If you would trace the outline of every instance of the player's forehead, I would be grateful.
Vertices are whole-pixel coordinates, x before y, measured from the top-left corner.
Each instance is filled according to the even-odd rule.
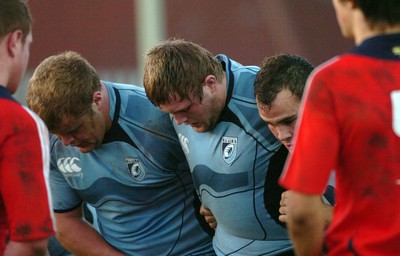
[[[297,118],[299,107],[299,102],[291,100],[280,100],[278,101],[274,101],[270,106],[258,102],[257,105],[260,117],[267,123],[273,125],[283,124],[290,123],[292,120]]]
[[[183,111],[189,107],[193,104],[192,100],[188,99],[183,99],[177,95],[174,95],[176,96],[170,98],[168,102],[163,104],[160,104],[159,107],[162,111],[169,113],[175,113]]]
[[[87,122],[88,122],[88,113],[86,113],[79,116],[77,116],[65,115],[61,117],[56,129],[50,132],[57,134],[68,134],[74,131],[78,128],[80,127]]]
[[[268,124],[275,126],[278,125],[285,125],[291,122],[292,120],[297,118],[297,112],[278,112],[270,111],[265,108],[261,109],[259,109],[259,113],[262,120]]]
[[[301,100],[289,89],[282,89],[281,91],[277,93],[275,98],[272,104],[278,104],[282,102],[285,103],[299,102]]]

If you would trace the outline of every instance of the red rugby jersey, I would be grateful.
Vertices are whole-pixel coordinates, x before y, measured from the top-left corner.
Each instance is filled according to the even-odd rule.
[[[15,101],[4,87],[0,85],[0,254],[2,254],[5,248],[7,239],[15,241],[25,241],[45,238],[54,234],[53,223],[50,208],[47,179],[49,168],[49,137],[47,129],[42,121],[32,112]]]
[[[317,68],[309,78],[294,141],[294,152],[288,159],[280,183],[290,189],[309,194],[323,194],[331,169],[336,169],[336,202],[333,221],[326,234],[325,243],[329,255],[397,255],[400,251],[400,71],[400,33],[368,39],[350,53],[335,58]]]

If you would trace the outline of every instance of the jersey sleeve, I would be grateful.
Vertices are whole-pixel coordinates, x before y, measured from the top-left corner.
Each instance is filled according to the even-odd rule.
[[[281,184],[289,189],[308,194],[322,194],[325,190],[331,171],[336,168],[335,164],[338,156],[339,144],[339,131],[334,110],[334,103],[332,95],[334,92],[329,89],[327,81],[319,72],[310,77],[306,90],[305,96],[300,111],[300,116],[298,125],[295,132],[293,153],[289,155],[283,174],[280,180]]]
[[[50,185],[52,198],[53,210],[58,213],[67,212],[74,209],[82,203],[82,199],[78,196],[64,177],[61,171],[58,169],[56,160],[54,159],[54,155],[52,152],[52,158],[50,166]]]
[[[0,179],[1,196],[3,200],[8,221],[10,240],[17,241],[24,241],[40,239],[48,237],[54,234],[53,223],[48,185],[49,161],[49,139],[47,129],[42,121],[32,112],[26,108],[14,102],[10,101],[6,103],[2,102],[2,108],[8,109],[1,114],[2,121],[1,150]]]

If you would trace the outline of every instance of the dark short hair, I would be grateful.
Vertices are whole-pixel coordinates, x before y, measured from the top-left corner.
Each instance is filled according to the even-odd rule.
[[[23,34],[23,41],[24,43],[27,36],[31,30],[32,18],[28,6],[25,1],[19,0],[0,0],[0,40],[9,33],[17,30],[21,30]]]
[[[400,23],[400,0],[354,0],[354,2],[363,13],[367,20],[371,22],[372,26],[374,24],[383,22],[392,25]]]
[[[277,55],[265,58],[262,64],[261,68],[257,74],[254,86],[254,93],[258,103],[269,106],[270,108],[278,93],[284,89],[288,89],[301,100],[304,89],[304,87],[308,77],[314,68],[314,66],[304,58],[296,55],[284,54]]]

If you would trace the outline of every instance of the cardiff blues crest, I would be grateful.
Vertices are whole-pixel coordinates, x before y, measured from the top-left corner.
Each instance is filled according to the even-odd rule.
[[[144,179],[145,173],[144,169],[143,169],[139,159],[137,158],[125,158],[126,163],[128,170],[128,171],[134,180],[140,181]]]
[[[237,153],[237,138],[235,137],[223,137],[222,140],[222,155],[223,159],[227,164],[231,164],[235,160]]]

